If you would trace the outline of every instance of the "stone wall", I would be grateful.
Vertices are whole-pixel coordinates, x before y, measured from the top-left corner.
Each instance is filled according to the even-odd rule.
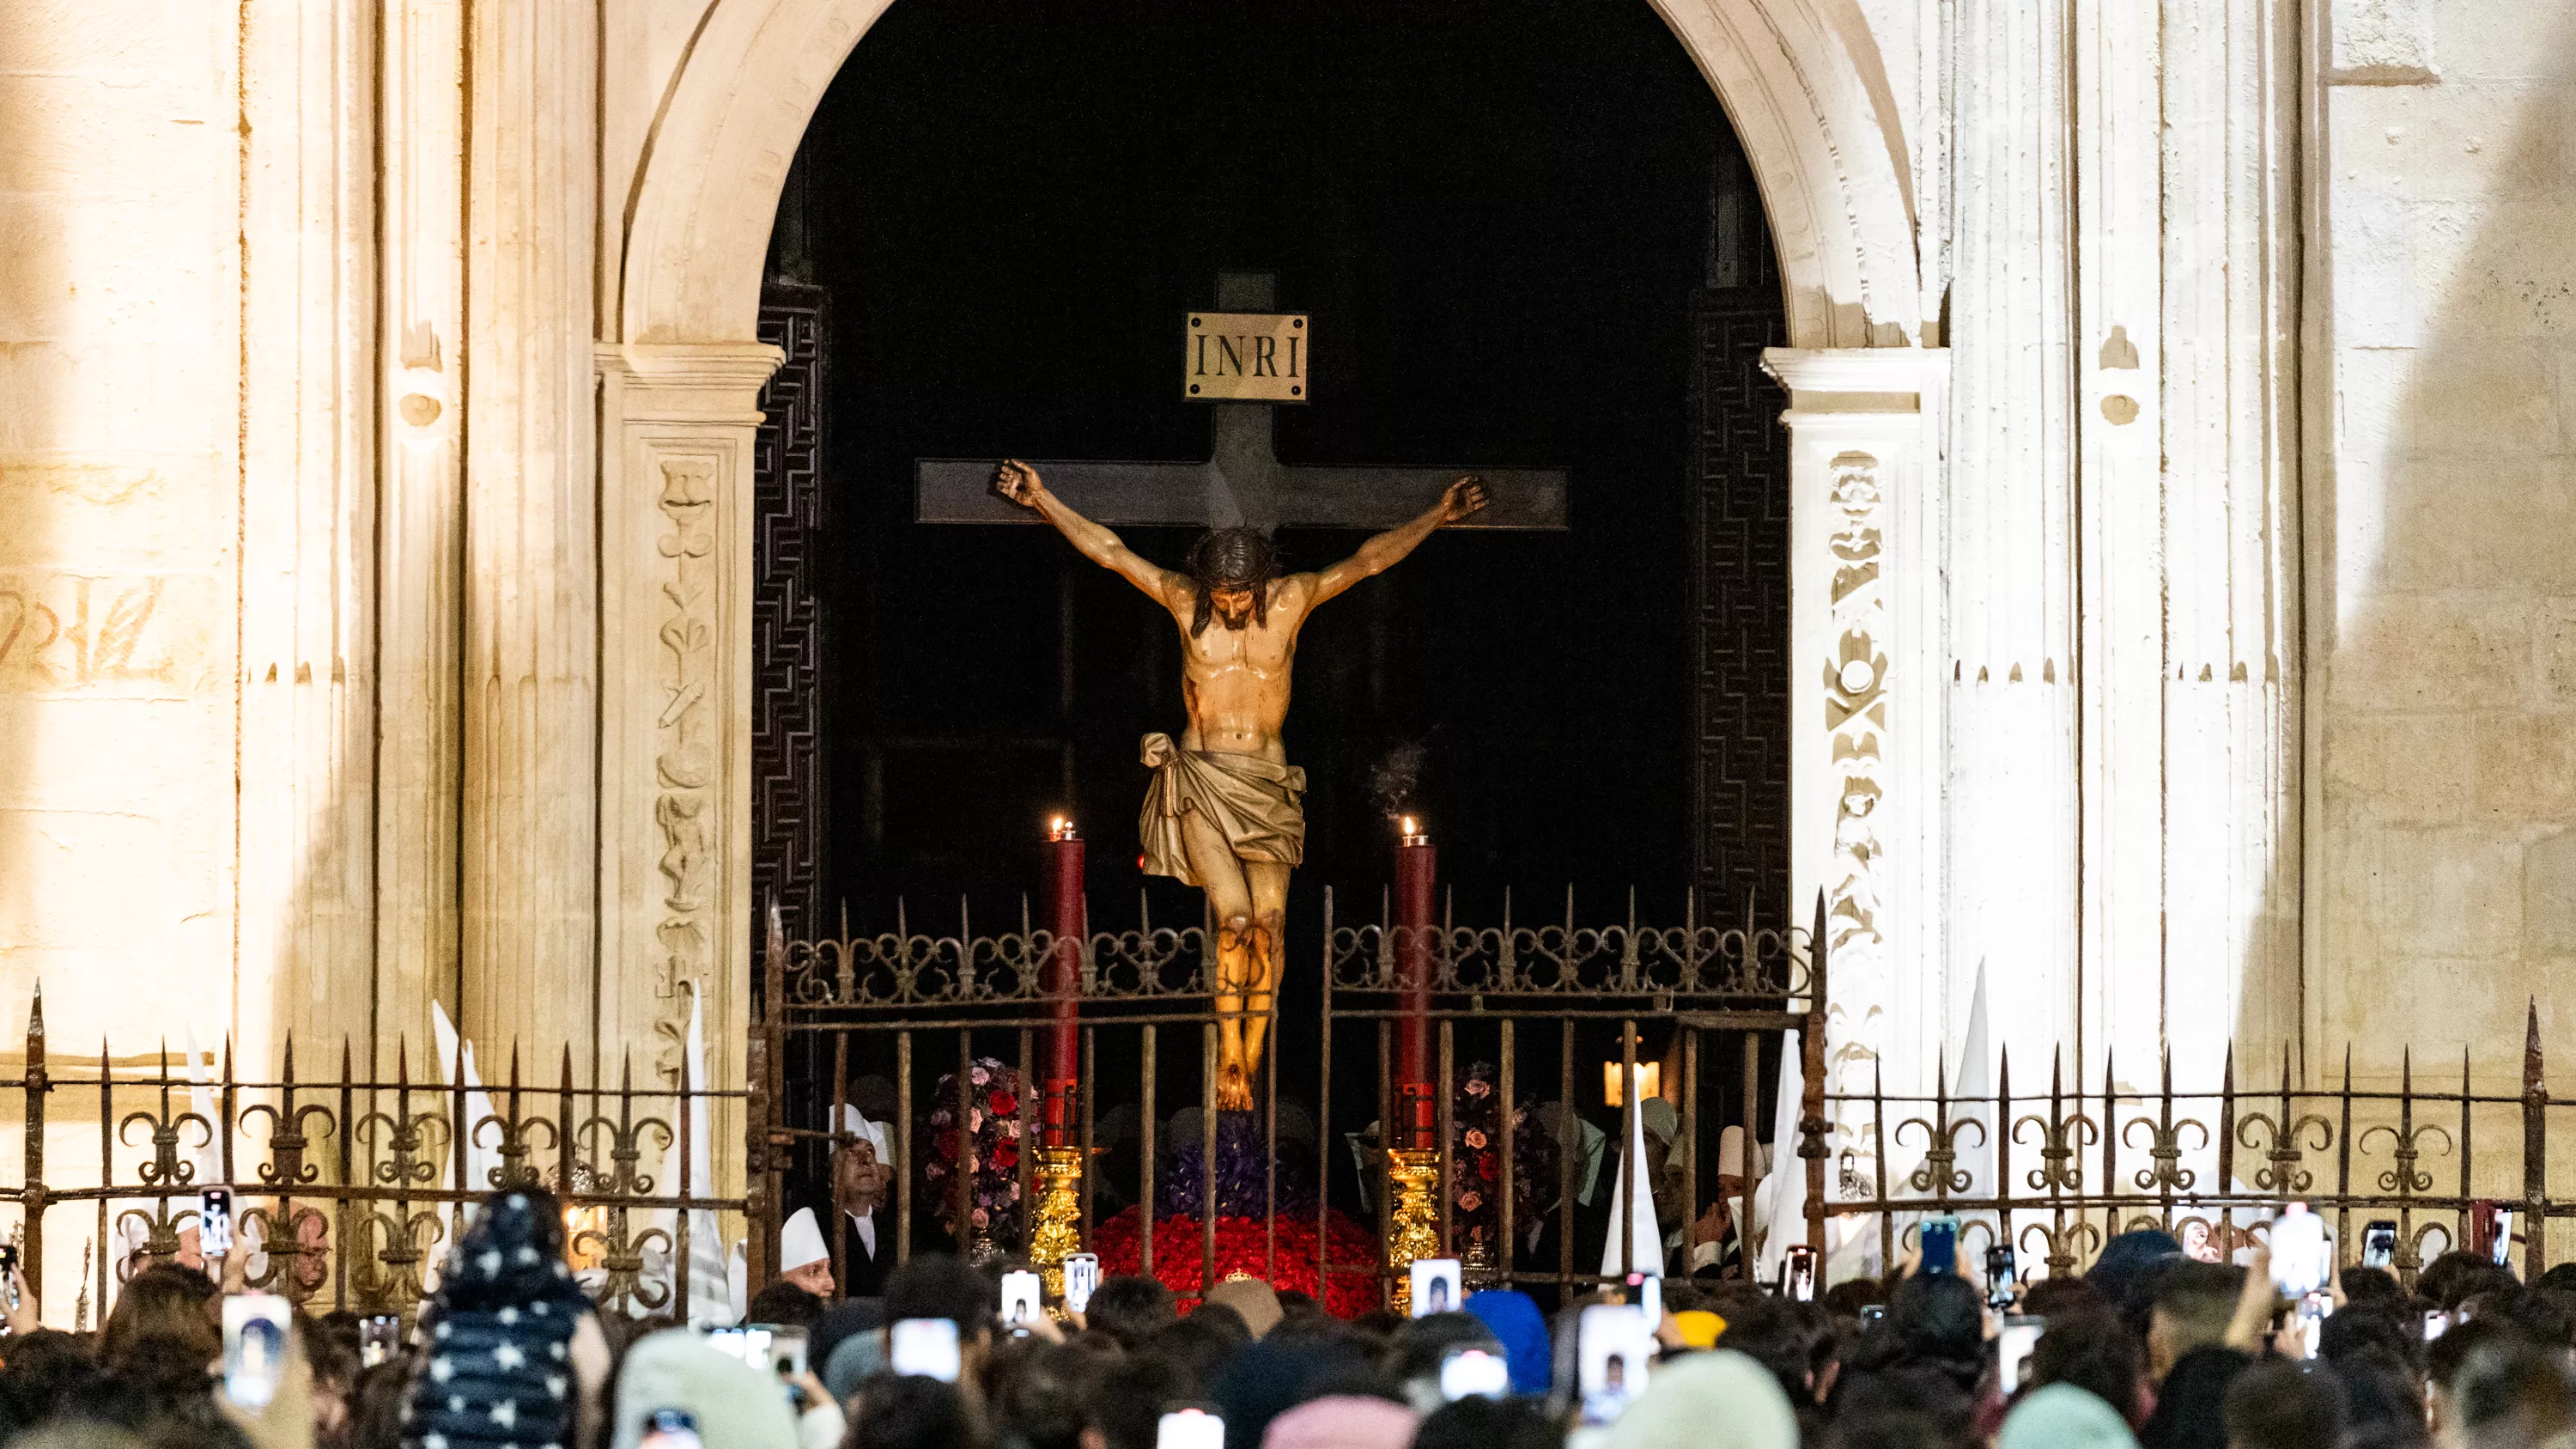
[[[2511,1080],[2527,999],[2536,995],[2545,1039],[2565,1059],[2576,1043],[2576,773],[2576,291],[2576,155],[2567,118],[2576,102],[2576,5],[2560,0],[2337,0],[2325,110],[2327,248],[2316,259],[2327,347],[2313,352],[2313,403],[2331,424],[2332,455],[2309,475],[2310,654],[2321,666],[2309,734],[2316,753],[2309,1035],[2322,1044],[2361,1041],[2361,1070],[2390,1073],[2400,1043],[2454,1062],[2464,1044],[2494,1081]]]
[[[139,1051],[190,1022],[218,1037],[231,1014],[238,929],[236,763],[243,459],[240,97],[230,8],[84,0],[84,4],[0,4],[0,1025],[0,1050],[22,1029],[40,976],[59,1040]]]
[[[666,1063],[687,980],[706,978],[719,1081],[741,1073],[748,799],[712,758],[739,763],[742,544],[719,511],[704,556],[682,522],[735,503],[765,353],[749,344],[758,255],[806,110],[885,0],[595,0],[467,7],[461,0],[0,0],[0,1058],[41,976],[56,1048],[135,1058],[193,1034],[264,1062],[287,1030],[381,1057],[442,999],[495,1060],[515,1035],[598,1062]],[[2312,1078],[2352,1039],[2376,1073],[2402,1044],[2509,1073],[2528,995],[2563,1056],[2576,1042],[2551,996],[2576,952],[2576,209],[2564,117],[2576,99],[2576,0],[1653,0],[1723,94],[1761,174],[1803,349],[1909,355],[1920,367],[1873,405],[1923,419],[1888,499],[1890,558],[1887,783],[1906,803],[1856,834],[1887,912],[1851,1059],[1901,1089],[1955,1054],[1977,968],[1991,974],[1997,1040],[2114,1049],[2132,1080],[2167,1046],[2205,1075],[2228,1047],[2303,1046]],[[1810,496],[1828,497],[1837,450],[1815,448]]]

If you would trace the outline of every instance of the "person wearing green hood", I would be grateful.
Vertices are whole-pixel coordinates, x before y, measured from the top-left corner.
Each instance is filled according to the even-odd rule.
[[[1800,1433],[1795,1413],[1773,1374],[1747,1355],[1721,1349],[1673,1357],[1654,1365],[1647,1389],[1610,1427],[1608,1449],[1798,1449]]]
[[[2070,1383],[2052,1383],[2021,1396],[2004,1420],[1997,1449],[2137,1449],[2137,1443],[2125,1420],[2097,1395]]]

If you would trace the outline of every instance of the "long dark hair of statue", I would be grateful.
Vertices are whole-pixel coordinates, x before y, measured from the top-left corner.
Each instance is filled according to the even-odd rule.
[[[1212,592],[1217,589],[1249,588],[1253,594],[1252,619],[1256,625],[1266,617],[1268,585],[1278,576],[1278,560],[1269,538],[1254,528],[1211,529],[1197,540],[1189,555],[1188,570],[1197,589],[1190,634],[1198,638],[1213,618]]]

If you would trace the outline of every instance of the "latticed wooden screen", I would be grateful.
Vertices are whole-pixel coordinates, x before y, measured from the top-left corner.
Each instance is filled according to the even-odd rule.
[[[825,623],[822,590],[829,307],[822,288],[772,281],[764,291],[757,336],[787,353],[761,398],[765,419],[757,431],[754,451],[753,720],[752,754],[753,820],[752,886],[755,903],[777,902],[791,931],[821,930],[825,924],[812,914],[825,873],[828,798],[824,774],[822,671]],[[753,911],[755,944],[763,926]]]
[[[1704,290],[1693,302],[1691,527],[1695,578],[1693,680],[1694,881],[1706,912],[1739,913],[1750,895],[1773,910],[1789,901],[1789,581],[1788,437],[1779,420],[1786,397],[1760,366],[1763,348],[1785,344],[1785,313],[1777,287],[1749,286]]]

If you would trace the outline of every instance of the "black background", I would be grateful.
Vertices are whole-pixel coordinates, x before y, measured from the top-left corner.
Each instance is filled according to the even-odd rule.
[[[960,897],[973,898],[979,931],[1015,926],[1048,816],[1067,810],[1085,827],[1094,928],[1132,925],[1141,888],[1159,922],[1195,923],[1198,894],[1135,869],[1140,735],[1182,727],[1175,631],[1161,609],[1042,528],[912,523],[912,463],[919,457],[1205,458],[1210,414],[1179,395],[1181,314],[1212,305],[1218,269],[1275,271],[1280,308],[1314,314],[1313,405],[1276,410],[1287,463],[1556,465],[1571,468],[1571,532],[1435,535],[1411,560],[1322,609],[1301,639],[1286,747],[1310,778],[1308,860],[1294,878],[1282,1027],[1282,1100],[1312,1099],[1318,929],[1327,885],[1342,917],[1376,917],[1394,842],[1371,773],[1397,744],[1420,742],[1428,764],[1417,795],[1460,919],[1562,914],[1571,885],[1580,916],[1679,919],[1691,877],[1690,303],[1716,269],[1712,195],[1744,170],[1714,92],[1643,0],[1189,0],[900,0],[870,29],[824,100],[789,179],[771,257],[775,274],[826,288],[832,309],[823,595],[830,836],[822,901],[845,901],[854,929],[890,929],[898,895],[917,929],[956,930]],[[1283,533],[1288,567],[1318,568],[1358,545],[1358,532]],[[1165,1107],[1197,1100],[1196,1050],[1166,1046]],[[1127,540],[1150,558],[1179,565],[1190,531],[1134,528]],[[1525,1052],[1524,1079],[1553,1085],[1556,1065]],[[1336,1105],[1337,1131],[1368,1119],[1366,1101]],[[1356,1059],[1335,1095],[1374,1090]]]
[[[1506,885],[1559,910],[1566,883],[1607,911],[1635,884],[1652,914],[1677,915],[1688,874],[1687,298],[1704,280],[1711,170],[1733,143],[1712,92],[1645,4],[1061,4],[1019,0],[903,0],[871,29],[823,104],[789,187],[778,261],[828,289],[835,306],[826,695],[835,828],[826,894],[874,922],[898,892],[949,925],[961,890],[1015,912],[1046,816],[1069,807],[1091,838],[1095,914],[1132,917],[1139,736],[1180,727],[1177,641],[1157,607],[1041,529],[912,524],[910,470],[917,456],[1204,458],[1210,414],[1178,396],[1175,335],[1223,267],[1275,270],[1282,307],[1316,314],[1316,401],[1277,413],[1286,462],[1555,464],[1573,469],[1572,532],[1558,535],[1449,534],[1318,614],[1302,639],[1286,742],[1311,781],[1309,860],[1296,879],[1301,918],[1327,883],[1374,903],[1392,845],[1370,771],[1400,741],[1429,747],[1419,803],[1463,912],[1495,913]],[[1353,531],[1288,531],[1280,541],[1290,567],[1320,567],[1361,541]],[[1157,561],[1180,563],[1189,531],[1136,529],[1129,541]]]

